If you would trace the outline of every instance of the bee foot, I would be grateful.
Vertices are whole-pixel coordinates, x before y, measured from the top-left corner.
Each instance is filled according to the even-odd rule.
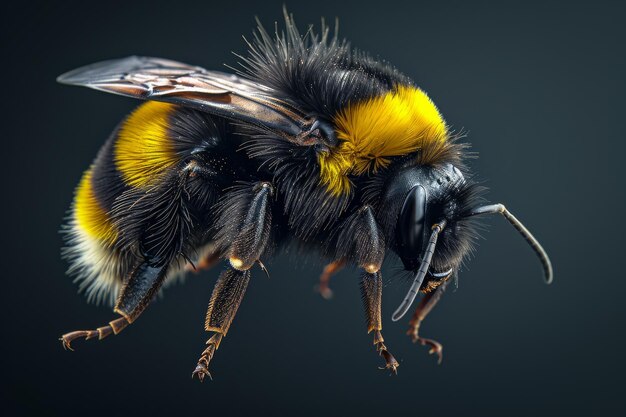
[[[392,354],[388,351],[380,332],[376,332],[375,341],[376,348],[380,355],[384,358],[386,363],[384,368],[379,369],[385,369],[390,370],[395,375],[397,375],[397,369],[399,366],[399,364]]]
[[[84,338],[87,340],[97,335],[96,331],[94,336],[92,333],[95,331],[72,331],[74,332],[67,333],[61,336],[59,339],[62,343],[63,349],[72,351],[75,350],[71,347],[71,343],[75,340],[79,338]]]
[[[440,365],[443,359],[443,348],[442,344],[434,340],[420,337],[418,336],[417,332],[412,333],[410,330],[409,333],[411,336],[413,343],[418,343],[424,346],[429,346],[430,348],[428,352],[430,354],[436,354],[438,359],[437,358],[437,363]]]
[[[210,363],[222,339],[223,335],[219,333],[215,333],[206,343],[207,347],[202,353],[195,369],[192,374],[192,378],[197,376],[201,383],[204,379],[207,375],[212,381],[212,377],[208,369]]]
[[[80,330],[67,333],[61,336],[60,340],[64,349],[73,351],[71,344],[75,339],[83,338],[86,340],[97,338],[101,340],[112,334],[117,334],[131,323],[124,317],[121,317],[108,323],[108,325],[100,327],[94,330]]]
[[[192,378],[197,377],[200,382],[204,382],[204,378],[208,376],[211,381],[212,377],[206,365],[201,360],[196,367],[192,374]]]
[[[380,351],[380,355],[385,359],[386,363],[385,367],[379,369],[384,369],[389,370],[391,371],[393,375],[397,375],[397,369],[399,366],[399,364],[392,354],[385,349]]]

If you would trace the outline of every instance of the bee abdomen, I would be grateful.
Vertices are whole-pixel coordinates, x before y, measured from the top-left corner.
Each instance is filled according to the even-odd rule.
[[[150,194],[159,189],[157,185],[185,159],[193,154],[216,145],[221,134],[209,115],[170,104],[155,102],[146,102],[140,106],[123,121],[100,150],[93,164],[84,174],[76,190],[70,222],[67,228],[65,255],[71,262],[69,272],[76,277],[90,300],[100,301],[104,299],[114,302],[123,280],[136,260],[136,256],[121,245],[121,238],[132,225],[117,221],[112,216],[112,210],[121,196]]]

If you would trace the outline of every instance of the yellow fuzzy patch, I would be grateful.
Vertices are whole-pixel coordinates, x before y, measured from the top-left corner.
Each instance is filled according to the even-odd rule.
[[[140,187],[148,184],[163,171],[177,162],[177,158],[167,133],[170,112],[175,107],[171,104],[149,101],[139,107],[127,118],[119,132],[115,147],[115,161],[116,167],[122,175],[125,182],[130,186]]]
[[[74,210],[74,218],[77,226],[88,235],[107,244],[111,244],[115,242],[117,237],[117,230],[110,220],[106,211],[100,205],[94,193],[91,182],[91,168],[84,173],[76,192]]]
[[[400,86],[395,91],[357,103],[349,105],[338,114],[334,120],[337,136],[340,141],[339,145],[330,152],[319,154],[320,174],[322,183],[327,185],[329,192],[334,195],[340,195],[349,191],[351,183],[347,175],[361,175],[368,172],[374,172],[388,165],[391,157],[406,155],[438,141],[445,141],[447,137],[447,127],[437,108],[424,91],[418,88],[405,86]]]

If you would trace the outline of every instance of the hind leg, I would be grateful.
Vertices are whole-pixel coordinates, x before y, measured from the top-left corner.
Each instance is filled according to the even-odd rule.
[[[144,262],[135,268],[122,289],[121,293],[113,311],[123,316],[108,323],[108,325],[91,330],[82,330],[70,332],[62,335],[60,339],[65,349],[73,350],[71,344],[75,339],[82,338],[88,340],[96,337],[101,340],[112,334],[116,335],[130,324],[143,312],[159,289],[164,281],[167,271],[167,267],[158,268],[152,267]]]
[[[178,168],[171,171],[162,179],[162,183],[148,192],[140,188],[131,188],[118,197],[110,215],[120,230],[120,236],[116,244],[122,250],[132,253],[136,250],[142,255],[137,255],[136,265],[126,279],[113,311],[122,316],[105,326],[92,330],[76,331],[64,334],[61,338],[64,348],[71,349],[71,342],[78,338],[92,339],[97,336],[100,340],[112,334],[117,334],[135,320],[145,309],[152,300],[163,284],[171,265],[175,265],[184,255],[185,247],[192,230],[192,223],[188,208],[190,203],[187,189],[192,170],[197,164],[193,161],[183,161]]]

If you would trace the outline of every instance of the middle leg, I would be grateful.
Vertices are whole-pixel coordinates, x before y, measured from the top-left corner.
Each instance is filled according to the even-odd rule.
[[[223,337],[225,337],[244,296],[250,277],[250,271],[240,271],[230,268],[221,274],[216,284],[212,294],[207,313],[205,325],[205,330],[214,334],[206,341],[207,348],[202,352],[195,369],[192,374],[192,377],[197,376],[201,383],[206,375],[211,377],[208,367],[214,355],[220,344]]]
[[[270,239],[272,213],[271,208],[272,186],[266,182],[242,185],[220,202],[218,225],[220,229],[218,236],[218,247],[229,259],[230,267],[220,275],[212,294],[205,322],[205,330],[214,333],[206,343],[207,347],[203,351],[192,375],[202,381],[207,375],[210,379],[209,365],[227,332],[241,303],[251,276],[250,269],[259,259],[265,251]]]

